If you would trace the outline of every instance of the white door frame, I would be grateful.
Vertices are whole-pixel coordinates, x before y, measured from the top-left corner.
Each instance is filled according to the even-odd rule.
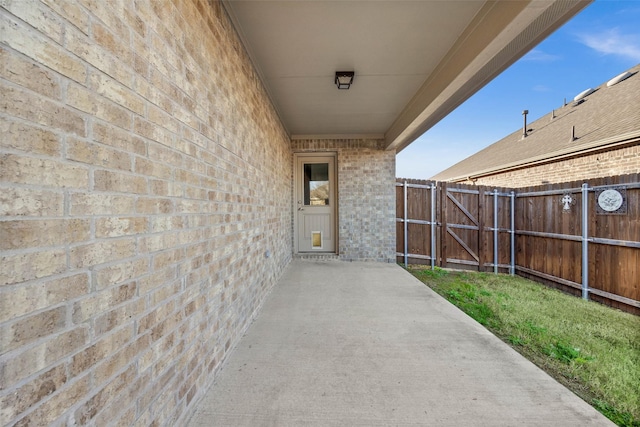
[[[293,203],[292,210],[294,219],[293,224],[294,254],[303,253],[338,253],[338,197],[337,156],[337,152],[299,152],[294,154],[293,163],[294,172],[293,175]],[[298,235],[299,231],[299,214],[298,209],[301,207],[300,198],[302,190],[302,181],[301,170],[298,170],[300,161],[307,158],[332,158],[333,169],[329,174],[334,179],[330,179],[330,200],[331,214],[333,218],[333,225],[332,229],[333,235],[333,248],[325,248],[318,250],[300,252]]]

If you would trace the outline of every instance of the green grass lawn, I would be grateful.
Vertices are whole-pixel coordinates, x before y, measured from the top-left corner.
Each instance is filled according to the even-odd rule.
[[[417,267],[408,270],[438,293],[457,306],[515,349],[592,405],[618,425],[640,427],[640,317],[575,297],[522,278],[499,274],[468,272],[456,272],[439,269],[433,270]]]

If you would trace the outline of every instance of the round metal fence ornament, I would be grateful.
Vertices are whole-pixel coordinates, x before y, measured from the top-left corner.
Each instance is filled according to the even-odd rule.
[[[604,214],[622,214],[626,213],[626,188],[618,187],[620,188],[608,188],[596,193],[597,209],[597,213]]]
[[[617,190],[613,189],[609,189],[600,193],[598,200],[600,207],[604,210],[608,212],[616,211],[622,206],[623,202],[623,198],[621,194]]]

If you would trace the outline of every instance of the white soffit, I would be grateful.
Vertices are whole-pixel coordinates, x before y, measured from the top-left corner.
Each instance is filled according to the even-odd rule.
[[[577,0],[535,1],[479,1],[380,0],[376,1],[316,0],[274,1],[270,0],[226,0],[224,5],[291,138],[314,136],[384,135],[388,149],[400,151],[590,2]],[[349,90],[338,90],[334,84],[335,71],[355,71],[354,83]]]

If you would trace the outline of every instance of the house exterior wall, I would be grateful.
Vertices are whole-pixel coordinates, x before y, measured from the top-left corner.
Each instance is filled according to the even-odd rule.
[[[337,152],[338,198],[338,251],[340,259],[350,261],[356,260],[361,261],[395,262],[395,152],[383,150],[383,141],[367,139],[339,140],[301,139],[292,141],[293,152]]]
[[[220,4],[206,0],[170,1],[8,0],[0,5],[0,128],[2,132],[0,152],[0,425],[180,425],[208,385],[292,257],[290,181],[292,154],[288,138]]]
[[[515,188],[546,184],[552,184],[587,179],[638,173],[640,169],[640,142],[634,145],[607,151],[534,166],[481,177],[473,181],[468,180],[463,183],[481,185],[491,185]]]

